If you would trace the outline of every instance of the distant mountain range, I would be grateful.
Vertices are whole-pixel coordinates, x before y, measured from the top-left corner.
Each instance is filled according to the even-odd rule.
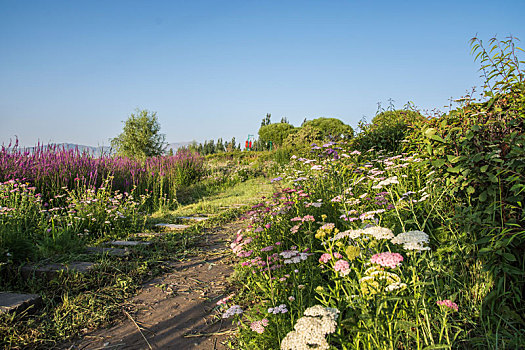
[[[91,154],[97,158],[103,154],[109,154],[112,152],[112,148],[109,146],[96,146],[98,147],[69,143],[60,143],[56,144],[48,144],[43,147],[51,146],[55,146],[60,149],[64,148],[67,150],[72,150],[77,149],[81,152],[87,152]],[[172,148],[175,153],[179,148],[187,146],[191,144],[191,142],[177,142],[175,143],[169,143],[166,148],[166,151],[168,151]],[[37,147],[20,147],[31,152]]]

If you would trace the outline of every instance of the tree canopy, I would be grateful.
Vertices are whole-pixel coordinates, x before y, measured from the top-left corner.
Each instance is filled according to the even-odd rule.
[[[275,146],[280,146],[283,144],[283,140],[295,129],[293,125],[286,123],[276,123],[274,124],[270,124],[261,126],[258,133],[259,137],[259,141],[265,144],[271,141]]]
[[[158,121],[156,112],[151,112],[147,110],[143,110],[137,109],[125,122],[123,130],[121,134],[111,140],[111,144],[115,149],[119,155],[137,158],[144,158],[152,156],[158,156],[163,154],[166,146],[165,135],[160,133],[160,125]]]
[[[304,127],[308,126],[317,129],[321,132],[323,139],[329,139],[338,140],[342,138],[349,139],[353,137],[354,131],[351,126],[344,124],[341,120],[334,118],[327,118],[322,117],[311,120],[304,121],[302,126]]]

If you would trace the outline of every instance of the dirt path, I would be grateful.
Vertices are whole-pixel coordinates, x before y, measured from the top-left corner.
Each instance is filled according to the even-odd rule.
[[[97,331],[84,337],[65,349],[82,349],[86,350],[105,349],[224,349],[228,348],[225,344],[232,332],[231,321],[221,319],[213,309],[220,298],[226,296],[227,279],[233,271],[232,257],[228,248],[227,239],[242,226],[238,221],[224,225],[218,232],[211,231],[206,234],[199,243],[200,253],[182,262],[172,262],[173,271],[150,281],[144,285],[139,294],[131,299],[123,312],[126,316],[125,320],[111,328]]]

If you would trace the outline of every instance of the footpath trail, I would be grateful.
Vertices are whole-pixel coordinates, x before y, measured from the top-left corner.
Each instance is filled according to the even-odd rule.
[[[172,271],[156,278],[143,285],[142,290],[124,306],[123,313],[126,318],[111,328],[99,330],[85,336],[80,340],[63,348],[88,350],[103,349],[207,349],[227,349],[226,344],[233,331],[231,322],[223,321],[214,309],[217,301],[228,294],[228,278],[233,271],[233,259],[228,246],[228,238],[243,226],[240,221],[234,221],[217,228],[211,229],[201,236],[197,244],[199,250],[198,254],[180,262],[171,262]]]

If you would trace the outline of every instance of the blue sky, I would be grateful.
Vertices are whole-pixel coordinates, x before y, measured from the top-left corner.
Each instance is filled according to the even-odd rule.
[[[89,145],[105,145],[122,130],[123,122],[137,107],[156,111],[168,142],[174,142],[236,137],[239,142],[249,134],[256,134],[264,115],[271,112],[274,123],[284,116],[297,127],[305,118],[336,117],[353,126],[365,115],[369,121],[374,115],[379,101],[386,106],[391,98],[400,109],[407,101],[413,101],[421,110],[444,109],[450,98],[462,97],[471,87],[481,85],[479,66],[470,53],[469,39],[476,34],[487,42],[494,34],[501,38],[511,34],[525,41],[525,1],[460,1],[329,1],[261,1],[200,1],[100,1],[50,0],[40,1],[0,0],[0,145],[18,136],[21,145],[33,145],[37,142],[68,142]]]

